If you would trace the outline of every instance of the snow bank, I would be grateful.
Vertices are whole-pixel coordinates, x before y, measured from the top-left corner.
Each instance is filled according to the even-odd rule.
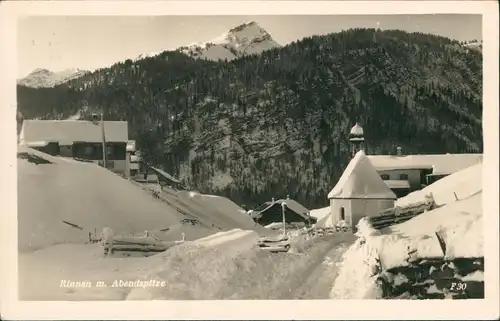
[[[212,223],[224,230],[237,229],[254,230],[260,233],[266,233],[266,229],[256,224],[249,215],[244,214],[244,210],[240,207],[228,199],[223,197],[214,197],[192,192],[180,191],[173,194],[166,194],[167,200],[184,209],[189,213],[199,218],[204,221]]]
[[[219,285],[212,283],[212,279],[216,280],[218,272],[224,273],[223,269],[235,269],[233,259],[242,253],[254,252],[258,236],[254,231],[234,230],[213,235],[204,239],[175,246],[164,252],[148,257],[104,257],[102,246],[95,244],[64,244],[48,247],[41,250],[20,254],[20,299],[27,300],[123,300],[129,295],[131,288],[114,288],[110,285],[116,280],[130,281],[154,279],[159,281],[166,280],[172,284],[166,291],[172,291],[170,295],[183,296],[183,290],[177,291],[183,281],[188,289],[191,281],[195,284],[199,284],[201,289],[203,284],[208,284],[214,287]],[[109,285],[105,288],[93,287],[60,287],[61,280],[84,281],[93,282],[102,281]],[[130,298],[147,293],[156,293],[141,288],[133,291]],[[199,279],[197,275],[209,275],[208,279]]]
[[[413,192],[404,197],[397,200],[396,202],[396,206],[404,207],[412,203],[423,201],[425,196],[431,193],[437,205],[442,205],[454,202],[458,199],[464,199],[477,193],[482,190],[482,163],[480,164],[474,165],[463,170],[443,178],[428,186],[421,190]]]
[[[331,299],[374,299],[381,296],[377,292],[376,278],[378,273],[375,256],[363,238],[358,238],[354,244],[348,248],[337,265],[338,273],[333,285],[330,296]]]
[[[329,215],[331,210],[329,206],[327,207],[312,210],[310,211],[310,215],[318,219],[316,220],[319,221],[328,216]]]
[[[236,246],[242,248],[248,248],[252,247],[256,245],[260,235],[253,231],[245,231],[238,229],[236,229],[226,232],[217,233],[208,237],[196,240],[192,244],[199,245],[206,247],[223,246]]]
[[[227,288],[231,286],[228,282],[237,268],[233,260],[240,256],[257,251],[256,244],[259,237],[255,231],[235,230],[223,232],[179,246],[156,256],[155,260],[161,258],[164,263],[153,268],[143,279],[150,279],[165,280],[167,285],[163,288],[134,288],[127,296],[126,300],[177,299],[202,299],[213,298],[221,288]]]
[[[25,159],[18,159],[18,205],[19,247],[20,251],[30,251],[57,244],[68,243],[83,243],[88,241],[89,233],[100,232],[104,227],[108,227],[118,234],[143,234],[145,230],[163,229],[179,222],[184,217],[173,208],[158,200],[153,199],[151,195],[119,176],[101,167],[87,163],[57,158],[29,149],[23,151],[50,160],[50,164],[35,164]]]
[[[414,262],[425,259],[448,259],[474,257],[473,258],[483,257],[482,212],[482,192],[463,200],[455,202],[422,214],[408,221],[382,230],[380,235],[371,235],[366,237],[367,241],[378,253],[383,270],[387,270],[397,267],[409,266]],[[442,248],[438,235],[444,243],[445,249]]]

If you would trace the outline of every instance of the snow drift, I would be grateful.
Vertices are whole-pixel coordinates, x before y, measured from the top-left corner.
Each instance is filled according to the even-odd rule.
[[[232,230],[231,231],[218,233],[209,237],[189,242],[173,247],[166,251],[146,258],[142,257],[121,258],[117,257],[104,257],[101,246],[94,244],[66,244],[56,245],[33,252],[20,254],[20,282],[19,291],[22,300],[113,300],[157,298],[166,295],[178,298],[210,295],[208,286],[215,288],[222,285],[217,282],[217,275],[220,269],[234,270],[233,259],[242,253],[253,252],[258,236],[254,231]],[[160,289],[116,287],[111,286],[115,280],[130,281],[146,281],[150,279],[167,281],[167,286]],[[104,281],[108,287],[77,287],[73,286],[61,287],[61,280],[86,281],[95,285],[97,281]],[[218,278],[224,278],[224,272]],[[209,276],[203,279],[203,275]],[[188,295],[184,292],[193,293]]]
[[[84,243],[88,241],[89,233],[100,233],[104,227],[110,227],[115,233],[126,234],[144,233],[145,230],[157,230],[167,228],[180,222],[183,216],[174,209],[162,202],[154,199],[147,193],[121,177],[105,169],[92,164],[54,157],[26,148],[21,148],[17,153],[23,155],[33,155],[51,162],[44,164],[36,164],[25,159],[18,159],[18,217],[19,247],[20,251],[30,251],[53,245],[67,243]]]
[[[318,209],[315,209],[310,211],[310,215],[316,218],[317,218],[318,223],[320,220],[323,221],[323,219],[329,215],[331,210],[330,206],[322,208]]]
[[[426,195],[432,193],[434,200],[437,205],[444,205],[455,201],[458,199],[464,199],[482,190],[482,164],[477,164],[460,171],[441,179],[419,191],[412,192],[406,196],[401,198],[396,201],[396,206],[406,206],[412,203],[422,201]]]
[[[205,195],[193,192],[181,191],[165,194],[166,200],[182,208],[189,213],[197,217],[202,221],[211,223],[221,230],[241,229],[257,231],[261,235],[269,235],[269,231],[263,227],[255,223],[249,215],[245,214],[243,209],[227,198],[210,195]]]

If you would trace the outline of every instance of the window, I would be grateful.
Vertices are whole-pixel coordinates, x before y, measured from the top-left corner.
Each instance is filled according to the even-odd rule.
[[[383,181],[384,180],[389,180],[389,175],[387,174],[383,174],[381,175],[380,175]]]
[[[81,142],[77,142],[75,143],[74,143],[72,148],[74,157],[87,160],[98,160],[102,159],[102,145],[97,144],[93,143]]]
[[[126,147],[126,143],[118,143],[112,142],[114,143],[107,143],[107,147],[106,145],[108,159],[113,160],[125,160],[127,156]]]
[[[341,207],[340,210],[340,220],[345,220],[345,211],[344,207]]]
[[[400,174],[400,180],[408,180],[408,175],[406,174]]]
[[[86,156],[91,157],[94,151],[94,150],[93,146],[84,146],[82,152],[82,154]]]

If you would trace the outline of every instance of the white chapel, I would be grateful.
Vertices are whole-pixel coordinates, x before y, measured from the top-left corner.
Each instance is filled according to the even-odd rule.
[[[334,227],[339,221],[343,220],[353,229],[361,218],[365,216],[376,215],[386,209],[393,207],[397,198],[394,192],[387,186],[371,163],[369,159],[365,154],[364,150],[360,150],[355,155],[348,165],[337,183],[327,196],[330,201],[330,214],[319,224],[325,227]]]

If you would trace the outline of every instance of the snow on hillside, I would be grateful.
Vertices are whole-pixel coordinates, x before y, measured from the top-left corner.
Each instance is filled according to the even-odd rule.
[[[134,60],[135,61],[140,60],[157,56],[162,53],[160,52],[152,52],[148,53],[144,53],[137,56]]]
[[[40,69],[36,69],[27,76],[23,78],[18,80],[18,84],[30,87],[38,88],[43,87],[53,87],[57,85],[62,84],[71,80],[82,76],[88,73],[89,71],[82,70],[78,69],[69,69],[63,70],[59,72],[54,72],[44,69],[38,68]]]
[[[145,230],[155,230],[167,228],[178,223],[183,219],[183,215],[150,195],[121,177],[92,163],[79,162],[71,159],[63,159],[49,156],[27,148],[22,148],[17,152],[37,156],[52,162],[48,164],[36,164],[18,157],[18,203],[19,251],[31,251],[58,244],[71,243],[84,243],[88,241],[88,233],[101,232],[105,226],[119,233],[143,235]]]
[[[258,25],[257,22],[251,22],[245,23],[230,30],[226,33],[210,41],[203,43],[194,44],[184,47],[179,48],[180,51],[194,58],[200,58],[210,60],[229,60],[247,55],[263,53],[263,51],[282,46],[274,41],[269,33]]]
[[[483,43],[482,39],[480,42],[476,40],[472,40],[467,42],[463,45],[463,46],[469,49],[477,50],[478,51],[482,51]]]

